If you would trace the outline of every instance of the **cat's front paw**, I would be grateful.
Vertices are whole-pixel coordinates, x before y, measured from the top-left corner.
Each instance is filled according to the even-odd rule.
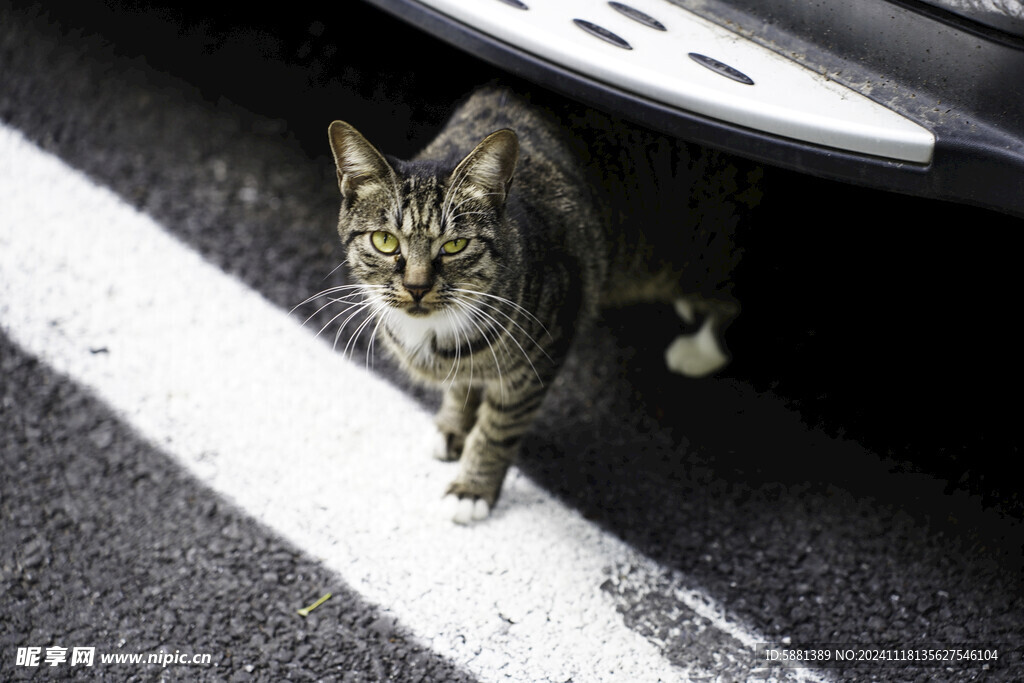
[[[477,484],[466,483],[457,479],[450,484],[444,497],[445,513],[453,522],[460,524],[469,524],[486,519],[498,497],[498,492],[494,487]]]
[[[467,525],[484,520],[490,515],[490,506],[485,500],[474,497],[461,497],[450,494],[443,498],[443,513],[445,517],[458,524]]]
[[[462,433],[457,433],[443,430],[439,430],[435,443],[433,455],[438,460],[447,462],[456,461],[460,459],[466,440],[466,434]]]

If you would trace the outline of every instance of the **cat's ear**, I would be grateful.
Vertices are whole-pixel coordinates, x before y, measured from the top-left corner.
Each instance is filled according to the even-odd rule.
[[[499,203],[506,199],[518,158],[519,147],[517,135],[510,129],[503,129],[490,134],[456,167],[450,179],[453,184],[469,185],[479,189]]]
[[[392,188],[394,181],[394,172],[381,153],[372,145],[352,126],[342,121],[334,121],[329,128],[329,139],[336,166],[339,186],[342,195],[349,201],[354,200],[362,190],[371,188],[375,185]]]

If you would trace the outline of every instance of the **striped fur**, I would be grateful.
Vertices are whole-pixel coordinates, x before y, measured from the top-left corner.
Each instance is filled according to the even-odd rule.
[[[483,517],[498,498],[507,471],[573,341],[584,334],[602,306],[640,300],[673,302],[687,295],[702,313],[715,312],[719,328],[738,310],[729,295],[728,277],[739,256],[731,241],[742,206],[756,199],[749,173],[717,156],[580,108],[546,106],[496,86],[475,92],[460,106],[442,132],[413,161],[388,160],[348,124],[336,121],[329,130],[342,198],[339,228],[351,277],[372,316],[374,330],[413,378],[444,389],[437,424],[443,438],[442,458],[460,460],[460,471],[447,492],[458,499],[483,502]]]

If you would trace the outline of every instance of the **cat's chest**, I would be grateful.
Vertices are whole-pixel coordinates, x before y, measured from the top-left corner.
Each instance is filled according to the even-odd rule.
[[[384,320],[385,337],[392,349],[405,363],[422,372],[432,376],[437,375],[436,379],[443,380],[447,370],[446,365],[452,364],[449,355],[457,354],[468,338],[474,322],[468,314],[459,310],[446,310],[425,316],[413,316],[401,311],[395,311]]]

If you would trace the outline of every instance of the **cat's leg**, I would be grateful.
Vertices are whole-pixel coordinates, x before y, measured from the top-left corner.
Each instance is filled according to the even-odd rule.
[[[434,455],[438,460],[449,461],[459,460],[468,435],[476,421],[477,411],[482,399],[482,388],[475,386],[455,385],[444,391],[441,406],[435,418],[435,423],[438,429],[439,437]]]
[[[487,385],[477,412],[477,420],[467,437],[460,462],[459,474],[448,488],[446,498],[453,521],[464,524],[486,519],[499,496],[504,479],[518,452],[520,441],[530,427],[546,392],[545,386],[535,380],[522,383],[520,390],[514,392],[496,385]]]
[[[670,370],[691,377],[704,377],[722,369],[731,359],[721,343],[721,335],[725,328],[738,314],[738,308],[734,303],[707,299],[694,295],[679,298],[675,302],[676,311],[683,320],[690,324],[695,324],[703,315],[703,320],[696,333],[678,336],[666,350],[665,355],[666,363]]]

